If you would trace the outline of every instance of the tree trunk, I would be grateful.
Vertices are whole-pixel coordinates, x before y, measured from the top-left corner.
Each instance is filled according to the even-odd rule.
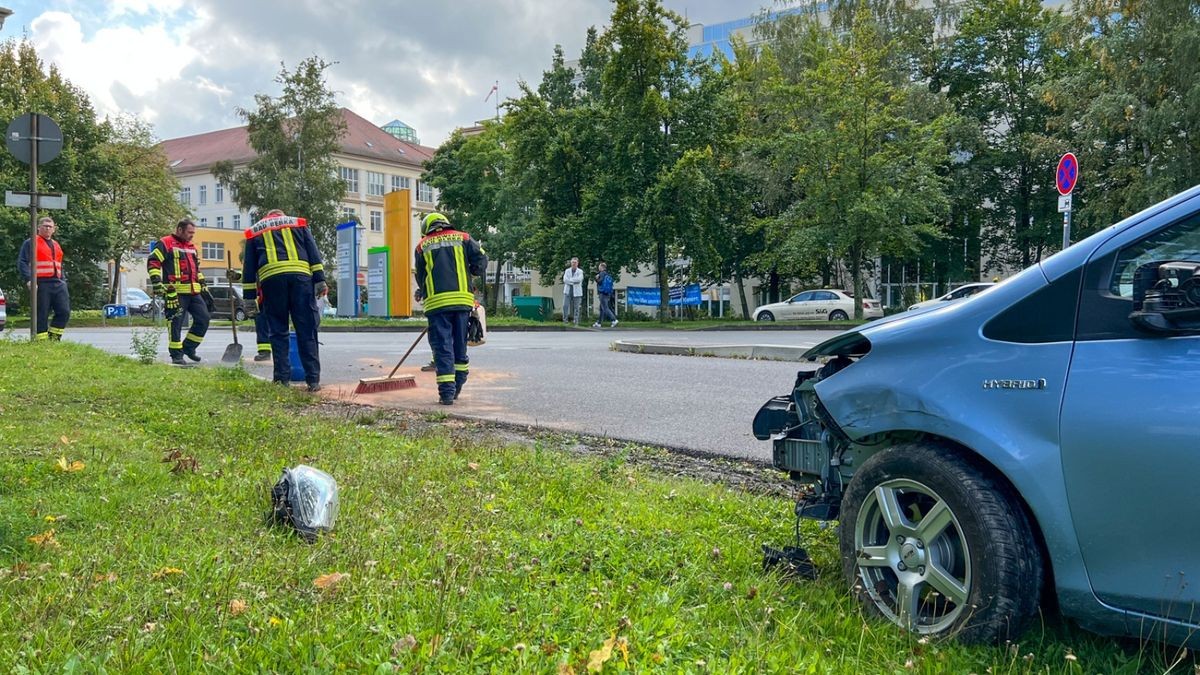
[[[750,318],[750,314],[747,301],[744,284],[744,278],[739,271],[735,272],[735,281],[738,291],[743,318]]]
[[[667,272],[666,267],[666,247],[665,242],[659,241],[656,245],[656,258],[658,270],[660,298],[659,309],[659,320],[664,323],[670,322],[669,305],[669,289]]]
[[[850,256],[849,265],[852,278],[854,301],[854,309],[853,311],[855,320],[862,320],[863,316],[862,301],[863,295],[862,262],[863,257],[861,249],[853,246],[850,250]]]
[[[118,259],[113,261],[113,266],[109,297],[109,304],[118,304],[117,300],[118,292],[118,287],[120,276],[120,260]]]
[[[503,261],[498,258],[494,282],[492,301],[489,308],[489,313],[494,316],[498,312],[499,298],[502,292],[502,273]]]
[[[768,295],[767,300],[768,304],[780,302],[780,278],[777,271],[774,267],[770,272],[768,278]]]

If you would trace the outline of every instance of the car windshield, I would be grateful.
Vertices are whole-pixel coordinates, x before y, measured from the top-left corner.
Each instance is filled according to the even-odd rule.
[[[127,299],[134,300],[145,301],[150,299],[149,295],[140,289],[128,289],[126,293]]]

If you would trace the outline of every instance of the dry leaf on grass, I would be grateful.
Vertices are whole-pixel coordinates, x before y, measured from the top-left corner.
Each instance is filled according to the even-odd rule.
[[[393,657],[399,657],[405,652],[415,651],[418,643],[414,635],[408,634],[403,637],[392,644],[391,651]]]
[[[479,469],[480,465],[477,463],[473,462],[469,462],[467,465],[469,469],[473,471],[477,471]]]
[[[68,445],[72,442],[64,435],[60,436],[60,440],[64,445]]]
[[[229,613],[233,616],[238,616],[244,613],[247,609],[246,603],[240,599],[234,599],[229,602],[228,609]]]
[[[603,668],[604,663],[611,659],[613,648],[616,643],[616,638],[613,637],[606,640],[599,650],[590,651],[587,667],[588,672],[600,672]]]
[[[94,575],[94,581],[98,583],[104,582],[111,583],[116,582],[118,577],[116,573],[111,571],[105,574],[98,574]]]
[[[177,575],[183,575],[184,573],[182,569],[171,567],[163,567],[152,574],[152,579],[157,580],[170,576]]]
[[[40,548],[59,548],[60,545],[55,538],[55,530],[51,529],[46,532],[28,537],[26,540]]]
[[[68,462],[65,456],[58,459],[55,465],[56,469],[61,472],[77,472],[83,470],[86,466],[84,462],[77,460]]]
[[[322,575],[313,580],[313,585],[319,589],[324,590],[328,590],[333,588],[350,575],[348,574],[335,572],[328,574]]]
[[[558,675],[576,675],[576,671],[572,665],[568,663],[559,663],[557,671]]]

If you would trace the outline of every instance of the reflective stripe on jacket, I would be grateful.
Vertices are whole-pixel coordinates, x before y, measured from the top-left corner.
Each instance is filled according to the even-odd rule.
[[[150,281],[154,284],[163,283],[173,285],[178,294],[197,294],[201,292],[204,282],[203,274],[199,270],[197,253],[194,243],[184,241],[171,234],[156,242],[152,248],[147,265]]]
[[[48,240],[41,236],[36,236],[36,257],[35,272],[38,279],[47,278],[62,279],[63,275],[62,267],[63,251],[57,241]]]
[[[482,275],[486,270],[487,258],[479,244],[466,233],[451,229],[440,229],[431,233],[421,240],[415,250],[415,272],[417,285],[424,298],[423,306],[426,313],[447,309],[472,309],[475,305],[475,300],[469,284],[468,275]]]
[[[292,273],[311,277],[314,283],[325,281],[323,265],[313,236],[307,227],[305,219],[284,216],[261,220],[246,231],[247,240],[243,257],[243,298],[248,301],[257,299],[259,283],[276,275]],[[274,224],[264,226],[265,222]]]

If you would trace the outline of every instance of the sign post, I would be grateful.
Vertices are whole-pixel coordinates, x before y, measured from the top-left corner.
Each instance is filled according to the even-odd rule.
[[[1064,214],[1063,227],[1063,251],[1070,246],[1071,219],[1072,215],[1072,193],[1078,178],[1078,161],[1074,154],[1068,152],[1061,157],[1057,167],[1056,176],[1056,186],[1060,195],[1058,210]]]
[[[50,117],[36,113],[27,113],[11,121],[5,132],[5,143],[10,152],[19,160],[30,165],[30,187],[28,193],[19,193],[6,192],[6,206],[27,205],[29,209],[31,233],[30,239],[31,247],[30,310],[31,314],[30,329],[30,341],[36,340],[37,328],[37,302],[36,247],[38,208],[66,208],[65,196],[58,194],[45,194],[37,192],[37,167],[56,158],[61,152],[63,139],[61,129]],[[29,198],[26,205],[24,197]],[[42,199],[48,197],[57,199]]]

